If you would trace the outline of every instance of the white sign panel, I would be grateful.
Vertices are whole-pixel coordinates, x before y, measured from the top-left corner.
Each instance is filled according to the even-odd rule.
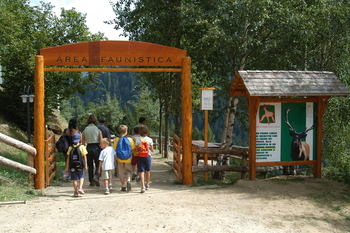
[[[213,110],[213,90],[203,90],[205,89],[201,90],[201,110]]]

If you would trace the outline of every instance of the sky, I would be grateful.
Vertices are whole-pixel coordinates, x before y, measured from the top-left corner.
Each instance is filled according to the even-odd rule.
[[[59,16],[61,11],[61,8],[65,8],[67,10],[71,9],[74,7],[76,11],[81,13],[86,14],[86,23],[91,33],[96,33],[99,31],[105,34],[106,37],[110,40],[128,40],[124,37],[119,37],[120,31],[113,29],[113,25],[104,24],[103,21],[111,20],[115,18],[115,15],[109,3],[109,0],[41,0],[42,1],[47,3],[50,2],[54,7],[53,11]],[[34,0],[29,0],[32,6],[40,5],[40,0]]]

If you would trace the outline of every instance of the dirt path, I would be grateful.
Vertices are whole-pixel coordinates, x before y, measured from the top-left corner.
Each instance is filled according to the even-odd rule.
[[[109,195],[103,195],[104,187],[89,187],[87,181],[84,187],[86,192],[84,196],[77,198],[72,197],[73,191],[71,183],[65,182],[60,182],[44,190],[45,196],[40,197],[25,204],[7,205],[0,206],[0,219],[1,225],[0,232],[103,232],[240,232],[350,232],[350,201],[345,199],[350,197],[350,190],[348,186],[335,182],[312,178],[306,178],[296,182],[265,180],[252,181],[248,180],[241,180],[236,184],[223,188],[216,186],[212,186],[196,188],[174,184],[175,177],[171,167],[162,159],[154,157],[150,189],[141,195],[139,185],[134,181],[131,193],[120,193],[120,182],[116,178],[113,182],[115,191]]]

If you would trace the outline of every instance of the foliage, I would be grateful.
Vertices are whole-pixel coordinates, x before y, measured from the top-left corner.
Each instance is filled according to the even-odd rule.
[[[224,0],[208,1],[197,1],[181,0],[168,2],[158,1],[121,0],[112,5],[117,17],[112,22],[133,40],[139,40],[169,45],[186,50],[192,59],[192,70],[193,100],[198,99],[199,87],[215,87],[218,101],[222,103],[217,105],[214,119],[219,120],[225,109],[224,101],[228,99],[228,93],[234,74],[239,70],[247,69],[256,70],[304,70],[333,71],[348,87],[349,81],[350,8],[348,1],[332,1],[328,0],[310,1],[303,0],[287,1],[276,1],[264,0],[260,1],[246,0],[228,1]],[[347,113],[332,99],[328,108],[333,110],[336,117],[332,118],[333,114],[325,115],[325,143],[327,147],[324,154],[326,166],[338,167],[327,174],[337,173],[336,177],[344,177],[348,162],[347,155],[347,143],[348,119],[342,121]],[[239,128],[247,129],[247,115],[241,105],[236,114],[239,114]],[[347,107],[349,99],[340,101]],[[160,90],[157,84],[150,87]],[[194,108],[198,106],[194,100]],[[246,101],[240,101],[244,106]],[[339,139],[334,141],[331,137]],[[242,144],[247,141],[243,139]]]
[[[34,72],[34,59],[36,54],[39,54],[39,50],[43,48],[77,42],[104,39],[103,34],[90,35],[86,23],[86,16],[72,9],[68,10],[62,9],[59,17],[52,12],[53,5],[44,3],[40,6],[31,7],[27,0],[0,0],[0,25],[0,59],[3,70],[2,74],[3,82],[1,85],[0,96],[5,104],[0,106],[1,111],[4,112],[5,116],[23,128],[26,124],[26,109],[23,105],[19,97],[23,92],[23,86],[34,86],[33,80]],[[95,77],[91,75],[83,75],[79,73],[65,73],[67,72],[53,73],[45,73],[45,109],[46,117],[57,105],[57,94],[62,99],[69,99],[74,92],[84,93],[87,83],[94,83]]]
[[[138,123],[138,119],[142,116],[146,118],[146,124],[149,129],[150,132],[153,136],[153,134],[157,135],[160,119],[160,117],[158,113],[159,111],[159,100],[157,99],[152,98],[152,93],[148,88],[147,86],[139,86],[139,90],[138,94],[133,97],[137,100],[131,100],[127,102],[133,107],[133,108],[135,112],[134,115],[138,116],[135,119],[135,125],[139,124]]]
[[[89,102],[84,109],[84,101],[78,96],[76,96],[70,100],[70,105],[69,103],[65,104],[62,108],[61,115],[65,117],[71,117],[66,120],[73,119],[77,119],[77,126],[78,130],[83,131],[87,124],[87,118],[90,113],[95,114],[98,119],[102,117],[107,117],[107,125],[110,130],[111,134],[117,134],[117,129],[125,115],[116,96],[111,97],[108,92],[104,97],[99,98],[96,103]]]
[[[101,99],[96,105],[96,107],[94,111],[93,112],[97,117],[98,120],[101,117],[106,117],[108,120],[107,125],[110,130],[112,134],[116,134],[119,125],[125,115],[120,106],[120,104],[115,95],[112,99],[109,94],[108,92],[105,99]]]
[[[324,167],[322,173],[325,178],[340,181],[345,183],[350,184],[350,137],[349,133],[350,127],[349,111],[350,107],[349,98],[335,97],[329,100],[329,104],[327,109],[325,113],[323,134],[324,136],[323,140],[324,150],[323,156],[324,160],[323,163]],[[340,124],[341,121],[344,124]]]

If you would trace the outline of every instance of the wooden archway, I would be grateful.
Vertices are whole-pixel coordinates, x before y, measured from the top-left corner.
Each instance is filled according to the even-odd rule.
[[[35,189],[41,189],[45,188],[44,181],[44,134],[45,130],[44,109],[44,87],[45,89],[44,76],[45,72],[84,72],[82,71],[91,72],[177,72],[181,73],[182,86],[182,126],[183,176],[182,180],[184,185],[188,185],[192,183],[192,154],[191,150],[192,144],[192,118],[191,73],[191,58],[186,56],[186,51],[166,46],[144,42],[128,41],[96,41],[94,42],[83,42],[42,49],[35,59],[35,89],[34,116],[34,145],[37,151],[37,156],[35,162],[35,167],[37,170],[35,177]],[[132,68],[103,68],[107,66],[110,67],[123,66],[127,66]],[[80,68],[68,68],[64,66],[77,66]]]

